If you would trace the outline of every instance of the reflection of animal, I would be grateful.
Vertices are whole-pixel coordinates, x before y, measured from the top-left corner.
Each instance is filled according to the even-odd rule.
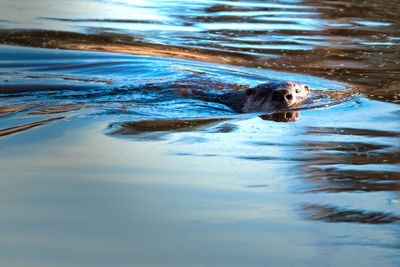
[[[245,90],[222,94],[212,94],[196,91],[191,91],[192,97],[212,102],[222,103],[230,107],[234,110],[241,113],[260,112],[269,112],[282,110],[286,110],[298,107],[310,94],[310,89],[308,85],[304,85],[291,81],[279,81],[273,80]]]
[[[300,112],[296,111],[290,111],[288,112],[281,112],[270,114],[265,114],[260,116],[261,119],[265,120],[269,120],[279,122],[297,122],[300,117]]]

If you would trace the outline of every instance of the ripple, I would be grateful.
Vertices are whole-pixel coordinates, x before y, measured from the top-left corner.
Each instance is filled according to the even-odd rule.
[[[373,21],[359,21],[353,20],[353,22],[364,26],[373,27],[384,27],[392,25],[392,23],[381,22]]]
[[[311,25],[305,25],[294,23],[268,23],[270,24],[264,23],[198,23],[197,26],[208,30],[226,30],[230,29],[241,30],[253,30],[251,31],[260,30],[268,31],[277,30],[295,30],[312,31],[317,29]]]

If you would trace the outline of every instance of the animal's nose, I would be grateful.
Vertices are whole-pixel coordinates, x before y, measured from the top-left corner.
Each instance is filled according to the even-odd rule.
[[[290,93],[285,93],[284,96],[285,100],[288,102],[292,101],[293,97],[294,96]]]
[[[294,96],[290,90],[278,90],[274,92],[272,96],[272,101],[280,103],[286,103],[289,105],[293,104],[295,101],[295,100]]]

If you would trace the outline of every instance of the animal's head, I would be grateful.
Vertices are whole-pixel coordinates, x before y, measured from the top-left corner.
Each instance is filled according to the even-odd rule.
[[[296,82],[290,81],[273,81],[261,84],[255,87],[246,90],[246,99],[245,103],[243,107],[243,112],[268,112],[276,110],[282,110],[295,108],[300,106],[300,105],[310,94],[310,87],[307,85],[303,85]]]

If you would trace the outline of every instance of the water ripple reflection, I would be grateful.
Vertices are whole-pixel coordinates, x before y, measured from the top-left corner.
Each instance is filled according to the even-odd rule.
[[[370,192],[379,191],[400,191],[400,186],[399,182],[400,148],[398,145],[398,140],[400,136],[400,132],[345,128],[315,127],[309,127],[306,134],[316,136],[342,135],[346,138],[359,136],[361,142],[350,141],[345,142],[319,141],[314,141],[306,144],[302,150],[307,152],[309,159],[305,161],[302,166],[304,173],[304,179],[309,183],[315,185],[311,192],[335,192],[358,191]]]
[[[24,23],[8,15],[13,13],[15,5],[8,1],[3,13],[5,20],[1,23],[2,29],[0,33],[2,43],[101,51],[153,55],[197,60],[304,73],[364,85],[369,91],[368,98],[398,103],[397,95],[399,64],[399,24],[397,18],[399,6],[392,1],[308,1],[279,1],[269,2],[247,1],[177,1],[172,4],[153,0],[131,3],[112,1],[105,4],[87,0],[78,4],[79,13],[71,13],[71,8],[62,1],[58,1],[59,8],[53,12],[47,9],[30,11],[28,2],[26,8],[21,11],[24,16]],[[35,27],[41,30],[35,32]],[[131,14],[136,14],[134,19]]]

